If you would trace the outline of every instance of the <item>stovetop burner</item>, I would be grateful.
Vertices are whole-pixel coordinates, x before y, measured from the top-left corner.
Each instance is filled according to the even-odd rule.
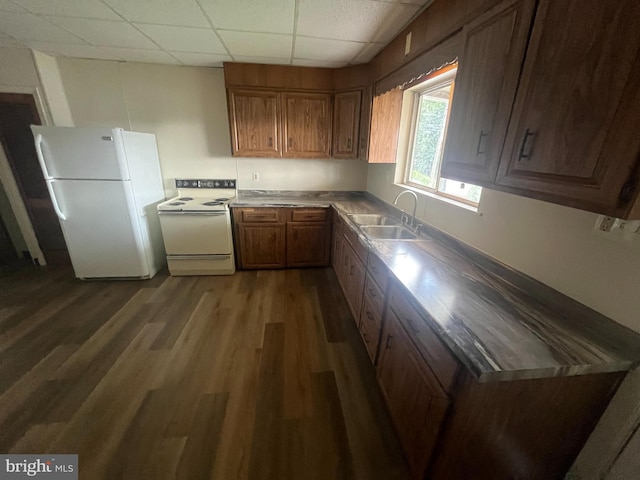
[[[185,203],[181,201],[174,201],[176,202],[172,202],[167,205],[174,206],[184,205]]]
[[[209,206],[216,206],[224,204],[220,201],[206,201],[208,202],[203,202],[202,205]]]
[[[225,202],[231,200],[228,198],[216,198],[215,201],[220,202]]]
[[[193,197],[184,196],[186,197],[182,197],[178,198],[178,200],[183,201],[189,201],[193,200]]]

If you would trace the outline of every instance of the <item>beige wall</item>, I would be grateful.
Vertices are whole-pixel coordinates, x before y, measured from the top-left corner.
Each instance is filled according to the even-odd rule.
[[[361,162],[334,160],[305,160],[293,159],[281,160],[233,158],[230,153],[230,142],[223,71],[219,69],[71,59],[58,59],[63,83],[76,126],[116,126],[156,134],[167,195],[173,195],[173,180],[177,177],[238,178],[240,189],[299,189],[319,190],[364,189],[366,185],[366,164]],[[260,181],[254,182],[251,175],[256,171]]]
[[[640,333],[640,237],[632,242],[612,241],[593,231],[597,215],[591,213],[500,192],[484,189],[478,213],[423,195],[419,195],[417,217],[460,240],[560,291]],[[609,469],[624,436],[621,425],[628,429],[640,420],[640,409],[630,407],[637,404],[640,390],[640,373],[628,380],[593,437],[597,439],[588,444],[575,469],[580,478],[598,478],[604,474],[596,468]],[[395,165],[369,165],[367,190],[388,203],[392,203],[394,198],[402,189],[394,184]],[[400,208],[412,210],[412,200],[406,196],[400,200]],[[603,443],[608,445],[608,450],[602,448]]]

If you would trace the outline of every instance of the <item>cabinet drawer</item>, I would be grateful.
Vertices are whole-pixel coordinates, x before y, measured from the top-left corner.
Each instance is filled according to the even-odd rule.
[[[280,223],[284,221],[282,218],[282,209],[276,208],[254,208],[250,209],[241,209],[241,216],[242,222],[249,223]]]
[[[369,272],[366,279],[364,292],[366,296],[370,298],[372,305],[378,315],[382,316],[384,305],[384,294],[383,292],[376,283]]]
[[[368,249],[363,245],[359,242],[357,234],[348,227],[344,227],[344,236],[347,241],[351,246],[356,254],[365,265],[367,263]]]
[[[315,209],[304,209],[296,208],[292,210],[291,217],[292,222],[322,222],[326,221],[327,217],[327,210],[319,208]]]
[[[384,264],[377,256],[373,255],[369,255],[368,260],[367,271],[368,269],[368,275],[372,276],[376,283],[380,288],[382,292],[385,292],[386,290],[388,278],[388,269]]]
[[[404,326],[425,359],[428,366],[433,372],[444,389],[448,392],[452,386],[458,367],[458,363],[448,349],[439,339],[434,331],[428,326],[427,322],[398,288],[393,288],[388,307],[393,310]]]

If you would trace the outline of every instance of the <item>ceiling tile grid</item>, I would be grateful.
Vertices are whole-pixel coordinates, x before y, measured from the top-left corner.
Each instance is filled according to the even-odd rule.
[[[220,67],[224,61],[335,67],[368,62],[410,21],[433,0],[0,0],[0,45],[21,45],[56,56],[199,66]]]

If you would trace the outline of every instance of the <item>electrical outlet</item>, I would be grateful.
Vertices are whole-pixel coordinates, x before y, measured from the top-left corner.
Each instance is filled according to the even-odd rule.
[[[602,232],[611,232],[614,227],[616,220],[614,217],[599,215],[595,226],[596,229]]]
[[[253,172],[252,175],[252,179],[254,182],[258,182],[259,180],[259,173],[257,172]]]

